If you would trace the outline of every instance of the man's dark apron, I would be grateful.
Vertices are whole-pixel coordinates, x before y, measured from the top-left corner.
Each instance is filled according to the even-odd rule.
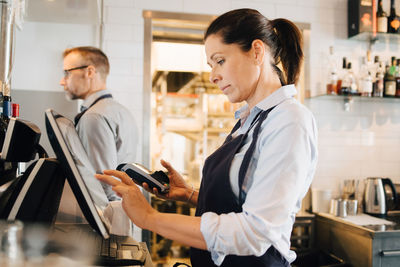
[[[99,101],[106,98],[112,98],[112,95],[110,94],[106,94],[104,95],[103,95],[97,98],[89,107],[85,109],[75,116],[74,120],[75,126],[77,125],[80,119],[84,114],[87,111]]]
[[[232,212],[238,213],[242,212],[242,206],[244,202],[244,192],[242,192],[242,187],[243,181],[255,148],[261,126],[263,122],[273,108],[260,112],[253,121],[247,132],[232,139],[232,133],[236,131],[240,126],[240,120],[235,126],[221,147],[208,157],[203,168],[203,175],[197,203],[196,216],[200,216],[206,212],[214,212],[218,214],[226,214]],[[254,256],[244,256],[230,255],[226,256],[221,266],[226,267],[245,267],[250,266],[252,267],[291,266],[272,245],[263,256],[258,257]],[[239,203],[233,192],[230,183],[229,171],[235,154],[241,149],[250,130],[254,126],[253,139],[249,148],[246,152],[241,166],[239,170]],[[191,262],[193,267],[207,267],[216,266],[211,259],[211,253],[205,250],[191,248]]]

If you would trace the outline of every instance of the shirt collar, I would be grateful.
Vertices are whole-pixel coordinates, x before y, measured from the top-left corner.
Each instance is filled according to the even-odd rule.
[[[239,109],[235,112],[235,119],[240,119],[244,117],[247,117],[250,113],[257,112],[261,110],[266,110],[277,105],[286,100],[291,98],[298,93],[294,84],[289,84],[291,85],[287,85],[283,86],[264,99],[259,102],[249,113],[248,109],[248,105],[247,104]]]
[[[96,100],[97,99],[103,95],[107,94],[111,94],[110,90],[109,89],[105,89],[96,92],[90,95],[86,98],[82,104],[83,107],[87,108],[91,106]]]

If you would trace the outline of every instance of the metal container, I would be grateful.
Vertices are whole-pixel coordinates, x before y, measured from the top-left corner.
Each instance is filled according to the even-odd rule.
[[[341,199],[332,199],[330,203],[330,214],[335,215],[333,216],[346,217],[347,215],[347,200]]]
[[[335,216],[338,216],[339,212],[338,205],[338,203],[340,199],[331,199],[330,204],[330,209],[329,213]]]
[[[347,215],[352,216],[357,215],[358,205],[358,201],[356,200],[348,200],[347,203]]]
[[[338,216],[341,217],[347,217],[347,200],[340,200],[338,204],[339,213]]]

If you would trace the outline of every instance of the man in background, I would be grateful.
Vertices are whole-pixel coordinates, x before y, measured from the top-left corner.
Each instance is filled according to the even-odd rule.
[[[77,47],[64,50],[63,57],[64,76],[59,83],[63,86],[68,98],[72,100],[82,99],[83,103],[81,107],[81,112],[75,118],[75,124],[78,134],[92,164],[97,173],[101,173],[106,169],[116,169],[119,163],[134,162],[135,160],[137,137],[137,129],[136,124],[129,110],[113,99],[110,91],[106,87],[106,80],[109,73],[109,62],[107,56],[98,48],[86,46],[87,47]],[[120,199],[111,189],[109,185],[103,184],[104,191],[110,201]]]

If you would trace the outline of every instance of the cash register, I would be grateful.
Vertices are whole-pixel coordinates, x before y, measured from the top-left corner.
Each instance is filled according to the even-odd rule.
[[[76,131],[73,122],[49,108],[45,113],[45,120],[48,137],[54,151],[81,210],[89,224],[83,225],[55,225],[57,230],[64,233],[69,236],[76,236],[78,241],[89,238],[96,242],[96,257],[95,265],[110,266],[124,266],[131,265],[148,267],[153,266],[146,244],[142,242],[138,242],[129,236],[118,236],[110,233],[110,222],[104,215],[104,209],[108,204],[108,200],[100,183],[94,176],[95,172],[91,165],[87,155]]]
[[[15,118],[11,118],[8,125],[1,151],[0,160],[6,164],[15,165],[20,162],[28,162],[33,161],[23,175],[17,177],[15,171],[12,175],[0,176],[0,184],[4,189],[0,197],[0,219],[11,221],[14,220],[20,220],[24,222],[43,223],[48,225],[53,223],[57,212],[64,184],[65,178],[56,159],[47,157],[47,153],[39,144],[41,133],[38,127],[31,122]],[[34,161],[36,155],[39,155],[39,159]]]

